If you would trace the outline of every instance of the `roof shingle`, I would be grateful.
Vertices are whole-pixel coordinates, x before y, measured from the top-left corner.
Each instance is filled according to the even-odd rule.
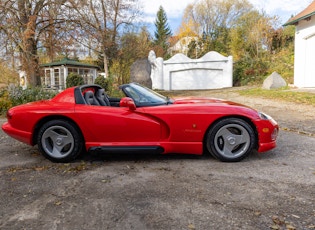
[[[42,63],[41,67],[46,67],[59,66],[63,65],[68,66],[87,67],[92,68],[98,68],[98,66],[90,64],[84,63],[71,59],[67,58],[63,58],[62,60],[54,62],[43,64]]]
[[[314,15],[315,15],[315,1],[313,1],[308,7],[295,16],[289,19],[283,26],[294,25],[298,23],[300,21],[304,19],[306,19]]]

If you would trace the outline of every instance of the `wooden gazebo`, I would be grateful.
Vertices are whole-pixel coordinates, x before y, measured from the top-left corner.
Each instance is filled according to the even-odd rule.
[[[70,73],[74,73],[79,75],[83,77],[85,84],[92,84],[97,76],[98,66],[80,62],[72,59],[67,58],[63,58],[62,60],[41,65],[43,72],[43,76],[41,80],[43,86],[49,88],[59,90],[63,90],[66,86],[66,78]]]

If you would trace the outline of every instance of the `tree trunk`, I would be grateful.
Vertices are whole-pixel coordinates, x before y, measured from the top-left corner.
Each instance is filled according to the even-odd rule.
[[[28,86],[37,86],[41,85],[40,78],[39,64],[38,57],[32,53],[30,52],[26,52],[22,54],[22,70],[26,72]]]
[[[37,46],[35,38],[35,34],[36,22],[37,16],[30,16],[29,20],[25,29],[23,35],[22,60],[22,67],[23,69],[26,73],[27,77],[27,81],[30,86],[39,86],[40,84],[39,62],[37,52]]]

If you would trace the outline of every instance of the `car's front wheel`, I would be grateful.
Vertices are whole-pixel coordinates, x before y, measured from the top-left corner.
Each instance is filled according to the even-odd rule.
[[[73,160],[79,156],[82,151],[83,147],[83,139],[80,133],[74,124],[68,121],[64,120],[51,120],[43,125],[40,129],[38,133],[37,139],[38,147],[41,152],[45,157],[54,162],[69,162]]]
[[[256,139],[254,131],[252,127],[245,121],[241,119],[237,118],[226,118],[214,124],[208,132],[206,139],[206,147],[208,151],[216,158],[222,161],[227,162],[234,162],[239,161],[243,159],[249,155],[252,151],[255,145]]]

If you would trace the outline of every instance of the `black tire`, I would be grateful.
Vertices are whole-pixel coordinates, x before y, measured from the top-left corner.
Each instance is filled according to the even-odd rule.
[[[75,125],[68,121],[64,120],[51,120],[43,125],[39,130],[37,138],[38,147],[43,156],[50,160],[54,162],[66,163],[72,161],[78,157],[81,153],[84,145],[82,136],[80,132]]]
[[[211,153],[214,157],[224,162],[235,162],[240,161],[247,157],[253,150],[255,146],[256,140],[255,132],[251,126],[245,121],[241,119],[237,118],[226,118],[219,121],[212,126],[208,132],[206,138],[206,147],[207,151]]]

